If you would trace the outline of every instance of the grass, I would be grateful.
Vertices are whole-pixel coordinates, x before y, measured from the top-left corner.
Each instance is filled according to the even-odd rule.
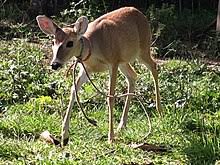
[[[105,98],[95,94],[95,91],[90,84],[83,85],[83,89],[80,93],[81,100],[89,116],[98,120],[98,127],[91,126],[83,117],[77,106],[74,107],[71,124],[69,145],[64,148],[60,148],[47,144],[39,139],[39,134],[45,130],[49,130],[52,134],[59,135],[62,118],[67,106],[69,91],[71,84],[71,77],[64,78],[65,68],[57,72],[51,72],[47,65],[47,58],[42,48],[35,44],[31,44],[21,40],[15,40],[13,41],[1,41],[0,44],[0,89],[0,164],[150,164],[147,162],[153,162],[153,164],[195,164],[202,165],[215,164],[220,158],[220,92],[220,72],[218,66],[212,67],[197,60],[188,61],[176,60],[169,60],[160,66],[160,84],[162,101],[164,113],[164,117],[160,119],[155,109],[154,99],[155,101],[153,82],[149,72],[141,65],[134,64],[139,76],[137,84],[137,93],[140,93],[150,116],[153,130],[146,140],[142,140],[147,131],[149,131],[149,126],[143,111],[140,107],[139,102],[133,99],[129,115],[128,128],[117,135],[117,140],[111,145],[107,144],[108,120],[108,116],[106,108]],[[168,150],[165,152],[160,152],[144,151],[140,149],[133,149],[128,145],[137,142],[145,142],[159,146],[163,146]],[[117,99],[114,113],[115,127],[118,123],[120,118],[124,99]],[[99,88],[107,90],[106,80],[107,73],[98,75],[94,75],[94,82],[98,84]],[[117,92],[121,93],[125,92],[124,77],[120,75],[118,81]]]
[[[150,9],[150,17],[153,33],[158,33],[159,39],[154,51],[163,56],[169,57],[173,55],[186,58],[191,56],[190,61],[182,60],[168,60],[159,67],[160,85],[164,117],[160,119],[155,109],[155,99],[153,82],[150,73],[141,65],[135,63],[134,67],[139,75],[136,88],[136,92],[140,95],[151,119],[152,127],[151,133],[144,141],[143,138],[150,129],[145,115],[138,101],[133,99],[129,114],[128,128],[117,134],[117,140],[111,145],[107,144],[108,122],[105,97],[97,95],[91,84],[85,84],[80,94],[81,101],[88,115],[98,121],[98,127],[92,126],[84,119],[76,104],[72,114],[69,145],[64,148],[60,148],[43,142],[38,138],[41,132],[48,130],[54,135],[60,136],[62,118],[67,107],[72,77],[64,78],[68,66],[56,72],[51,71],[48,65],[50,59],[48,49],[49,42],[34,24],[31,20],[28,24],[19,23],[23,18],[23,11],[15,4],[1,8],[0,35],[0,83],[0,164],[111,164],[134,165],[159,164],[188,164],[203,165],[218,164],[220,160],[220,76],[220,69],[219,65],[212,66],[195,59],[194,57],[218,58],[218,53],[216,45],[216,38],[211,35],[201,41],[192,49],[182,43],[181,39],[191,40],[191,33],[209,23],[212,19],[212,13],[202,11],[198,16],[187,12],[178,20],[175,14],[175,8],[171,6],[165,6],[160,9],[154,8]],[[88,15],[91,19],[96,18],[100,11],[96,6],[77,10],[65,10],[62,14],[62,22],[72,21],[73,15],[82,14]],[[131,148],[130,144],[145,142],[151,144],[164,147],[167,151],[160,152],[146,151]],[[124,103],[124,98],[117,98],[114,113],[115,129],[119,123]],[[107,73],[93,75],[93,79],[100,89],[107,91]],[[117,93],[126,93],[126,88],[124,78],[120,73],[118,80]],[[194,50],[201,47],[202,54]],[[191,16],[187,23],[185,18]]]

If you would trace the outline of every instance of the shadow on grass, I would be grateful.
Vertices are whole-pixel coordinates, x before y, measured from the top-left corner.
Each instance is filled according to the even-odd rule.
[[[28,130],[22,130],[18,128],[8,128],[2,125],[0,125],[0,133],[2,134],[4,138],[17,139],[23,139],[28,141],[38,139],[40,134],[41,133],[26,131]]]
[[[2,145],[0,147],[0,159],[2,158],[4,160],[10,160],[17,159],[23,157],[20,153],[14,150],[14,148],[9,147],[11,146],[6,146]]]
[[[190,139],[188,139],[190,142],[190,144],[183,150],[186,154],[191,164],[196,165],[203,165],[212,164],[214,165],[216,161],[220,159],[220,154],[219,147],[216,140],[217,140],[215,137],[211,138],[208,139],[207,137],[203,136],[204,137],[200,136],[198,137],[194,137]]]
[[[185,124],[185,128],[186,132],[189,136],[186,138],[189,143],[184,149],[184,151],[186,154],[191,164],[198,165],[200,165],[215,164],[216,160],[220,160],[220,141],[219,143],[220,136],[219,132],[220,132],[219,128],[212,123],[212,124],[208,126],[209,125],[205,124],[205,120],[201,118],[197,118],[196,120],[190,120]]]
[[[191,116],[192,117],[186,120],[188,121],[183,122],[183,128],[185,131],[185,135],[187,143],[183,150],[186,154],[190,162],[190,164],[197,165],[202,165],[215,164],[217,160],[220,160],[220,131],[219,118],[217,113],[209,113],[201,114],[201,112],[198,112],[195,116],[195,114]]]

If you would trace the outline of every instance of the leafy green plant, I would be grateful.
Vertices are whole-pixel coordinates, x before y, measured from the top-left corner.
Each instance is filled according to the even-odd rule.
[[[41,63],[42,57],[42,53],[32,46],[28,46],[26,43],[21,41],[22,42],[14,42],[13,44],[1,43],[3,48],[2,53],[1,59],[2,57],[0,77],[4,81],[1,81],[2,90],[1,91],[1,99],[6,100],[10,102],[19,101],[23,101],[28,100],[31,95],[39,93],[41,90],[46,92],[45,87],[44,88],[46,78],[45,74],[45,70]],[[38,69],[38,72],[35,70]]]
[[[152,129],[150,135],[143,139],[150,127],[145,115],[138,101],[133,98],[130,109],[127,128],[118,134],[115,142],[111,145],[107,144],[108,120],[105,97],[98,95],[89,82],[85,84],[80,92],[80,99],[88,115],[98,120],[98,127],[93,127],[86,121],[76,105],[73,108],[71,123],[69,145],[61,149],[38,140],[41,132],[48,130],[55,136],[59,136],[62,119],[68,104],[69,92],[72,82],[72,77],[64,78],[68,65],[59,71],[53,72],[47,67],[49,55],[45,55],[45,50],[37,44],[29,43],[25,40],[14,39],[10,41],[0,41],[0,135],[0,164],[148,164],[152,162],[156,164],[215,164],[220,158],[220,126],[219,122],[220,118],[219,108],[220,104],[220,90],[219,65],[211,66],[194,59],[190,60],[171,60],[163,62],[159,67],[159,76],[161,96],[164,114],[163,118],[160,118],[155,110],[155,99],[153,81],[150,74],[145,67],[134,62],[134,67],[138,74],[136,91],[141,97],[150,117]],[[194,24],[194,17],[186,23],[191,25],[185,29],[184,21],[180,24],[174,6],[165,5],[160,9],[152,7],[150,16],[154,33],[158,38],[153,48],[156,53],[169,52],[167,56],[186,53],[193,54],[191,49],[182,41],[191,33],[193,28],[200,25]],[[74,3],[70,10],[63,13],[67,20],[73,20],[72,16],[76,17],[91,11],[90,20],[102,13],[89,5],[97,5],[95,1],[84,1],[78,5],[85,5],[82,9]],[[165,147],[165,152],[154,152],[131,148],[129,144],[142,142]],[[91,77],[100,89],[107,91],[107,82],[108,74],[96,74]],[[121,116],[124,99],[116,99],[114,112],[115,128]],[[126,93],[125,78],[119,73],[117,88],[117,93]],[[13,28],[24,34],[29,34],[26,26],[20,25]],[[41,35],[29,33],[35,36],[38,41],[48,45],[48,41],[37,38]],[[211,41],[207,45],[212,49]],[[13,30],[4,36],[6,37],[11,34]],[[180,26],[180,31],[174,29]],[[195,51],[195,57],[199,53]]]
[[[78,17],[82,15],[86,15],[90,20],[93,20],[103,14],[103,12],[107,12],[107,2],[103,1],[99,1],[89,0],[87,1],[71,2],[68,8],[64,10],[61,12],[62,20],[66,20],[66,22],[74,23],[72,21],[77,19]]]
[[[179,57],[188,58],[194,56],[192,49],[199,48],[197,44],[198,39],[197,38],[198,36],[194,34],[200,30],[202,34],[203,29],[215,18],[215,13],[209,12],[211,11],[203,10],[193,11],[189,9],[185,9],[179,14],[174,5],[163,4],[161,8],[158,8],[153,5],[147,10],[147,14],[149,18],[152,27],[152,31],[154,36],[152,41],[156,41],[154,45],[157,48],[155,53],[161,57]],[[208,36],[201,39],[199,45],[207,48],[207,43],[210,47],[214,48],[214,52],[219,51],[215,44],[217,43],[213,44],[212,40],[215,40],[215,37]],[[207,56],[213,56],[210,52]]]
[[[117,134],[117,139],[115,143],[111,145],[107,144],[108,119],[106,108],[105,98],[95,94],[95,91],[89,83],[84,85],[80,93],[81,101],[87,112],[87,114],[98,121],[98,127],[91,126],[83,117],[77,106],[74,106],[71,123],[70,134],[70,142],[68,146],[62,150],[38,140],[41,132],[48,130],[54,135],[59,136],[62,119],[64,113],[67,105],[72,78],[63,79],[63,77],[66,67],[56,72],[50,72],[44,60],[44,54],[38,45],[30,44],[20,40],[9,42],[1,42],[1,49],[2,59],[0,64],[1,70],[0,74],[1,78],[0,85],[1,89],[1,104],[0,119],[0,162],[4,164],[8,163],[15,164],[42,163],[88,164],[86,163],[99,164],[108,164],[110,163],[121,164],[137,163],[142,164],[149,160],[156,164],[167,164],[171,163],[188,164],[214,164],[219,158],[220,147],[219,142],[220,137],[219,116],[219,102],[220,96],[218,92],[220,80],[218,70],[213,70],[207,65],[196,60],[192,61],[172,60],[167,62],[160,66],[160,85],[162,102],[164,114],[163,119],[159,118],[155,109],[154,100],[155,102],[153,83],[150,73],[142,66],[135,63],[134,67],[139,74],[137,82],[136,92],[140,94],[147,109],[151,120],[152,128],[150,136],[143,140],[143,138],[149,130],[149,124],[143,111],[140,106],[138,101],[132,99],[127,128],[123,131]],[[151,152],[133,149],[128,144],[138,142],[146,142],[152,144],[164,146],[168,151],[163,153]],[[95,74],[93,77],[95,83],[102,89],[108,89],[106,84],[107,74]],[[114,112],[115,126],[118,124],[122,111],[124,100],[117,100]],[[118,79],[117,93],[121,93],[125,92],[124,78],[121,74]],[[48,86],[52,86],[53,91],[52,95],[48,93]],[[13,98],[15,92],[17,96]]]

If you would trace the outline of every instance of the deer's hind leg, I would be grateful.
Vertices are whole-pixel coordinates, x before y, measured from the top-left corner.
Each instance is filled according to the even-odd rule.
[[[137,75],[135,71],[133,69],[130,64],[126,63],[128,64],[123,64],[119,65],[119,67],[122,73],[125,75],[128,86],[127,94],[128,93],[133,93],[135,89],[135,81],[137,77]],[[127,123],[129,107],[130,105],[130,101],[132,96],[128,96],[130,95],[126,96],[125,106],[124,107],[121,119],[118,127],[117,130],[118,131],[125,127]]]
[[[144,49],[144,51],[142,51],[139,57],[140,62],[142,63],[150,70],[153,77],[155,89],[156,99],[156,108],[160,115],[161,117],[162,115],[162,110],[160,97],[159,86],[159,81],[158,76],[157,65],[153,58],[151,56],[150,52],[150,48],[148,49]]]

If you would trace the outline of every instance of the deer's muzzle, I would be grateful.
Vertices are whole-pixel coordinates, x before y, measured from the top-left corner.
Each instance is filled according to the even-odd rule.
[[[61,63],[55,62],[51,64],[51,66],[53,70],[56,70],[63,65],[59,64]]]

